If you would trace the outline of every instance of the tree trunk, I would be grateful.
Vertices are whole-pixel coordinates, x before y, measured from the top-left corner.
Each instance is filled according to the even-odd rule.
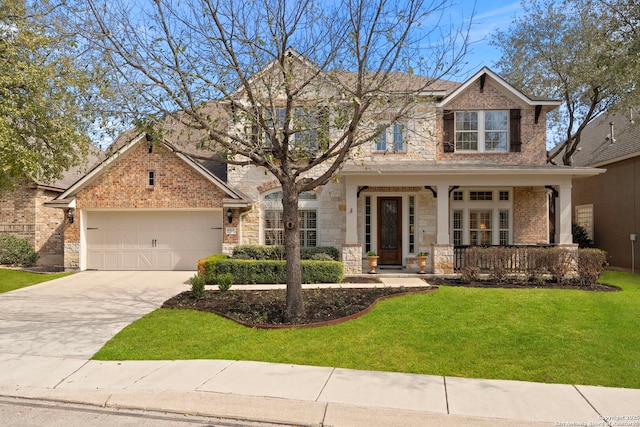
[[[290,320],[304,315],[304,306],[301,281],[300,244],[299,230],[298,207],[298,194],[294,189],[287,185],[283,185],[283,200],[282,198],[283,210],[284,243],[286,255],[286,268],[287,290],[286,298],[285,319]]]

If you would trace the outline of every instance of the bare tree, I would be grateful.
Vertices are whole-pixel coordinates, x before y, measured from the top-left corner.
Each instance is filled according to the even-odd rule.
[[[554,163],[554,158],[562,154],[562,164],[570,165],[581,140],[581,135],[587,124],[603,112],[632,100],[637,95],[638,69],[637,43],[633,37],[627,38],[623,21],[615,18],[612,4],[623,5],[623,0],[613,0],[605,4],[604,0],[537,0],[524,7],[524,15],[515,18],[508,30],[496,33],[492,43],[502,49],[503,53],[498,65],[502,75],[514,85],[527,93],[535,93],[563,100],[563,107],[550,114],[550,121],[555,131],[557,147],[548,153],[548,161]]]
[[[157,132],[156,122],[169,118],[190,132],[190,139],[212,152],[212,156],[232,165],[251,165],[263,168],[275,177],[282,187],[284,242],[287,259],[287,317],[293,318],[304,313],[301,282],[298,212],[298,198],[301,193],[325,184],[335,175],[357,147],[371,140],[382,131],[381,120],[390,124],[409,113],[421,91],[438,78],[454,72],[467,46],[468,27],[454,25],[446,20],[449,0],[341,0],[321,2],[310,0],[184,0],[178,3],[162,0],[143,2],[88,0],[91,22],[84,22],[81,27],[111,62],[115,71],[113,85],[121,87],[127,103],[120,110],[129,112],[151,132]]]

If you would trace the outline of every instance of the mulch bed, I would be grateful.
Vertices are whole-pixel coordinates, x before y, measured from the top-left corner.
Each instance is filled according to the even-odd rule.
[[[284,312],[286,293],[285,289],[273,290],[252,291],[232,289],[223,293],[218,290],[206,290],[202,298],[194,298],[189,291],[182,292],[163,303],[163,308],[184,308],[212,312],[247,326],[259,328],[299,327],[320,326],[338,323],[358,317],[368,312],[379,299],[415,292],[437,291],[438,286],[460,286],[482,288],[516,288],[573,289],[610,292],[621,290],[617,287],[600,284],[593,287],[584,287],[568,284],[549,283],[544,285],[511,282],[497,283],[486,281],[464,283],[458,279],[438,278],[427,278],[429,286],[422,288],[383,287],[371,288],[353,288],[303,289],[303,296],[306,313],[304,317],[288,320],[284,320]],[[376,277],[359,276],[346,278],[343,283],[357,284],[370,283],[381,283]]]

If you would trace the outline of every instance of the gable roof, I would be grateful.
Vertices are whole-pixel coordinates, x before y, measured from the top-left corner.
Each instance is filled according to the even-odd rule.
[[[437,107],[443,107],[461,94],[478,80],[483,79],[490,78],[510,94],[525,104],[531,106],[552,106],[556,107],[562,104],[562,101],[550,98],[526,95],[518,90],[497,74],[487,67],[484,67],[465,82],[459,86],[452,92],[447,95]]]
[[[98,147],[91,145],[88,151],[87,156],[84,160],[81,165],[77,165],[70,168],[63,172],[59,178],[48,180],[33,180],[37,187],[44,188],[55,191],[62,192],[71,186],[75,182],[92,169],[104,159],[105,155]]]
[[[573,154],[573,164],[580,166],[600,166],[634,157],[640,155],[640,123],[634,123],[627,115],[616,112],[601,115],[588,124],[583,131],[578,150]],[[611,141],[611,123],[613,123],[613,137],[615,141]]]
[[[105,159],[95,167],[88,173],[74,183],[65,191],[55,199],[46,205],[53,207],[65,207],[70,206],[74,199],[76,194],[102,174],[115,160],[124,155],[147,136],[145,133],[136,133],[133,131],[128,131],[121,135],[114,144],[117,143],[119,148],[115,149],[112,154]],[[186,153],[178,151],[173,145],[165,141],[162,144],[179,158],[220,189],[226,196],[223,202],[224,206],[235,207],[242,207],[251,205],[251,200],[241,192],[230,187],[202,164],[192,158]]]

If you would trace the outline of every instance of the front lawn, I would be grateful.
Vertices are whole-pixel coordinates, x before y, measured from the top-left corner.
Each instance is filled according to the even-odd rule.
[[[70,273],[60,273],[46,274],[27,272],[24,271],[0,268],[0,293],[12,291],[21,288],[33,285],[51,280],[69,275]]]
[[[159,309],[128,326],[109,342],[93,358],[99,360],[192,359],[218,359],[247,360],[450,376],[640,388],[640,275],[606,271],[600,281],[621,287],[623,292],[598,292],[567,290],[523,289],[490,289],[443,287],[436,293],[401,296],[380,302],[368,315],[339,325],[297,330],[259,330],[247,328],[213,314],[189,310]]]

